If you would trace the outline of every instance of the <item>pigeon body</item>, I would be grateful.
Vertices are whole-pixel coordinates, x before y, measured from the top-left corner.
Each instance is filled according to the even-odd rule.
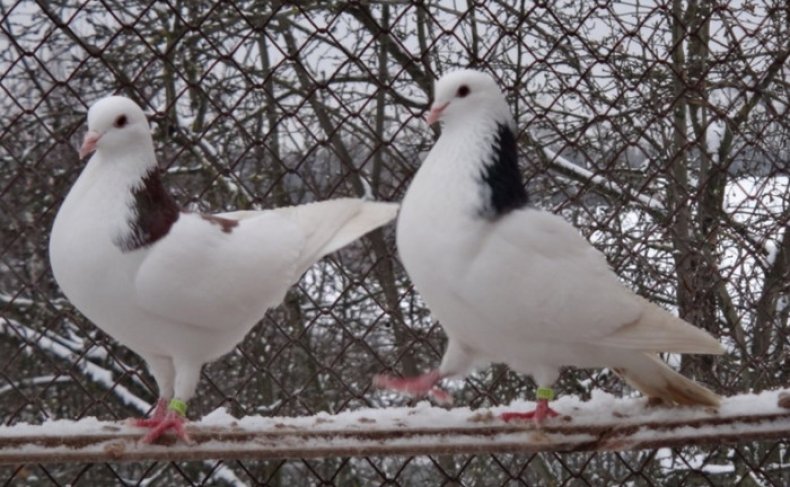
[[[97,326],[144,358],[160,390],[160,400],[153,418],[139,424],[159,428],[172,398],[185,404],[194,394],[202,365],[230,351],[263,316],[266,310],[280,303],[287,291],[313,263],[394,218],[398,205],[348,198],[263,211],[243,211],[211,215],[181,211],[161,183],[147,120],[141,109],[129,99],[108,96],[91,107],[88,117],[89,130],[83,145],[83,155],[96,150],[62,205],[54,222],[50,242],[50,260],[56,280],[70,301]],[[150,431],[149,442],[171,426],[181,435],[184,429],[171,421],[163,427]]]
[[[709,335],[639,296],[622,285],[599,252],[584,239],[575,228],[559,216],[531,207],[518,169],[514,124],[502,93],[489,75],[467,69],[444,76],[436,85],[436,99],[427,121],[442,121],[442,133],[415,176],[403,200],[397,226],[397,246],[408,275],[448,335],[448,345],[440,369],[414,380],[379,376],[376,384],[410,393],[437,393],[434,384],[443,377],[462,376],[474,367],[494,362],[506,363],[517,372],[531,375],[540,387],[549,391],[562,366],[611,367],[644,393],[677,404],[718,404],[717,395],[673,371],[656,357],[657,352],[722,354],[721,345]],[[550,409],[545,409],[533,417],[541,421]]]

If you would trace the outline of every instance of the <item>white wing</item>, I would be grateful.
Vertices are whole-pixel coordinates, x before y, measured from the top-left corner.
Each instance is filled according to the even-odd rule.
[[[170,320],[207,329],[215,329],[231,326],[250,325],[262,317],[266,309],[279,303],[287,290],[299,276],[295,271],[298,258],[304,246],[304,236],[296,224],[274,212],[261,212],[258,216],[241,221],[229,231],[197,214],[182,214],[166,236],[151,247],[148,255],[140,267],[134,281],[139,306]]]
[[[641,298],[625,287],[609,268],[603,256],[582,237],[574,227],[558,216],[537,210],[528,209],[514,212],[491,224],[487,237],[469,266],[464,278],[455,284],[457,294],[474,297],[466,303],[504,336],[528,342],[577,342],[652,351],[720,353],[721,347],[711,336]]]
[[[139,304],[146,309],[174,321],[210,329],[241,325],[250,326],[262,317],[266,310],[280,303],[289,287],[295,283],[306,269],[327,253],[334,251],[394,218],[398,204],[365,202],[357,199],[338,199],[323,202],[271,210],[226,213],[207,218],[197,214],[182,214],[167,236],[152,246],[135,279],[135,287]]]

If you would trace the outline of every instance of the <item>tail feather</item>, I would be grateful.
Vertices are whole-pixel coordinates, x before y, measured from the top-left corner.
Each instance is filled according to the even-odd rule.
[[[623,326],[610,335],[601,339],[600,344],[622,348],[629,348],[649,352],[696,353],[701,354],[722,354],[726,352],[719,342],[707,332],[688,323],[656,305],[640,298],[643,304],[643,311],[639,319]]]
[[[321,258],[349,244],[362,236],[394,219],[399,208],[399,204],[395,203],[370,201],[358,198],[338,198],[294,206],[282,207],[269,210],[245,210],[221,213],[214,216],[241,221],[255,217],[267,212],[275,212],[297,222],[304,235],[304,244],[299,260],[303,263],[302,272]]]
[[[324,256],[342,248],[367,233],[389,222],[396,216],[399,206],[395,203],[373,202],[355,198],[340,198],[275,210],[289,213],[289,217],[295,220],[303,231],[305,240],[299,260],[298,271],[302,272]]]
[[[314,247],[315,259],[336,251],[395,218],[399,207],[398,203],[376,202],[359,199],[345,198],[326,201],[300,207],[299,219],[308,234],[316,239]]]
[[[399,203],[379,202],[356,198],[338,198],[294,206],[282,207],[269,210],[247,210],[219,213],[214,216],[241,221],[256,217],[265,212],[276,212],[296,220],[306,235],[305,255],[314,255],[316,260],[347,245],[365,234],[394,219],[399,208]]]
[[[649,397],[656,398],[673,404],[686,405],[718,406],[720,402],[720,397],[712,391],[674,371],[655,355],[644,353],[641,358],[627,367],[618,368],[614,370],[631,385]]]

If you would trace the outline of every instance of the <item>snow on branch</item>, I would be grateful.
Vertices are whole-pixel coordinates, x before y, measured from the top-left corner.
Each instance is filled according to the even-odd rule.
[[[0,318],[0,335],[7,335],[22,339],[30,348],[47,352],[74,365],[82,374],[111,392],[124,403],[141,412],[145,412],[151,409],[151,404],[138,396],[125,386],[116,382],[112,371],[98,365],[86,359],[80,359],[81,348],[64,336],[58,336],[47,331],[37,331],[18,322],[4,318]],[[74,347],[66,346],[70,344]]]
[[[423,402],[412,408],[385,408],[291,418],[250,416],[236,420],[220,408],[187,428],[195,444],[188,445],[167,437],[167,444],[145,445],[138,443],[143,431],[123,423],[99,421],[91,417],[76,421],[58,420],[39,425],[20,424],[0,427],[0,464],[165,460],[174,461],[207,459],[344,457],[349,456],[520,452],[620,451],[647,448],[732,443],[790,437],[790,391],[769,391],[726,398],[719,409],[648,407],[644,399],[619,399],[605,393],[595,393],[590,401],[582,402],[573,397],[560,398],[553,405],[561,414],[538,429],[530,422],[506,423],[497,418],[502,411],[532,408],[534,403],[516,402],[506,407],[472,410],[466,408],[442,409]]]
[[[558,153],[551,150],[544,146],[542,149],[553,168],[565,174],[585,181],[589,181],[604,191],[614,196],[637,201],[645,208],[656,214],[661,215],[666,212],[666,208],[656,199],[652,197],[623,187],[601,175],[593,172],[569,161]]]

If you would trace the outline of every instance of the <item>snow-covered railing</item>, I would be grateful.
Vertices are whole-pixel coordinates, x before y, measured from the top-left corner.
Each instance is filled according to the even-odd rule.
[[[138,442],[143,432],[124,423],[99,421],[89,417],[78,421],[58,420],[39,425],[19,424],[0,428],[0,464],[166,460],[306,458],[387,455],[572,451],[616,451],[689,445],[734,443],[790,437],[790,391],[771,391],[726,398],[718,409],[649,407],[644,399],[618,399],[605,393],[595,394],[592,400],[583,402],[571,397],[561,398],[553,405],[562,415],[538,429],[530,422],[506,423],[497,418],[502,411],[532,408],[533,403],[519,402],[509,406],[474,410],[466,408],[444,409],[421,403],[412,408],[367,409],[330,415],[325,413],[295,418],[250,416],[236,420],[220,408],[188,427],[194,444],[188,445],[171,438],[165,444],[145,445]]]

